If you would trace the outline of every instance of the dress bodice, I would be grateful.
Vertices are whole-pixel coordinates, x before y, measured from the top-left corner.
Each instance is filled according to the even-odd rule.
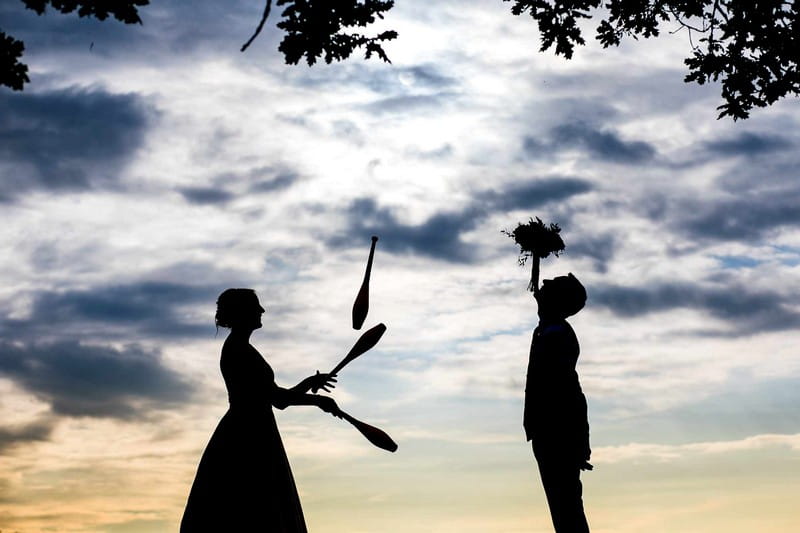
[[[241,346],[226,345],[223,349],[220,364],[221,369],[228,393],[229,401],[231,408],[242,409],[242,408],[251,409],[271,406],[276,389],[273,370],[256,349],[249,345]]]

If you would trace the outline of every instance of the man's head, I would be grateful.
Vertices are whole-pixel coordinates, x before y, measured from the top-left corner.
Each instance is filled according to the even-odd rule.
[[[544,280],[541,287],[535,295],[539,307],[538,312],[540,318],[555,320],[564,319],[577,313],[584,307],[587,298],[586,289],[570,272],[567,276],[560,276],[550,280]]]

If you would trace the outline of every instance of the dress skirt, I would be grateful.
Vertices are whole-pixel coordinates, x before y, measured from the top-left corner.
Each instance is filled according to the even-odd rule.
[[[239,532],[266,533],[306,533],[307,531],[296,487],[271,406],[263,406],[258,408],[231,408],[222,418],[202,455],[181,523],[180,533],[235,533]]]

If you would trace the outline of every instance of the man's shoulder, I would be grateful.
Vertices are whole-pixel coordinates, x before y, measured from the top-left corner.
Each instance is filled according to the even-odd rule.
[[[533,337],[531,348],[531,356],[533,356],[533,352],[571,352],[579,350],[577,337],[571,326],[564,320],[545,324],[540,324],[536,332]]]
[[[537,326],[538,335],[543,336],[560,336],[564,335],[569,336],[575,336],[574,330],[566,320],[561,320],[561,321],[545,324],[541,324],[538,328]]]

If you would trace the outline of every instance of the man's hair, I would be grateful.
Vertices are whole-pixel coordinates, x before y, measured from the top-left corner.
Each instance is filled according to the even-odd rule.
[[[585,288],[573,274],[570,273],[566,276],[560,276],[553,279],[552,281],[556,286],[558,306],[564,316],[568,317],[576,314],[585,306],[587,295]]]

